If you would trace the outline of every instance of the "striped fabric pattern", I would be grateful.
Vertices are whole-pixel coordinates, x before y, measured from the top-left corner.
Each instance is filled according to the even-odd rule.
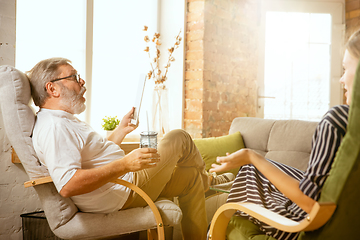
[[[271,163],[282,171],[300,182],[300,189],[307,195],[315,200],[319,199],[322,188],[331,168],[337,150],[346,132],[349,107],[348,105],[340,105],[334,107],[327,112],[317,127],[312,140],[312,150],[307,170],[303,172],[295,168],[267,159]],[[252,165],[246,165],[241,167],[237,175],[228,197],[227,202],[249,202],[261,205],[281,215],[289,218],[295,221],[302,221],[308,214],[286,197],[260,172]],[[281,231],[261,222],[246,214],[240,211],[235,214],[239,217],[243,217],[247,218],[259,227],[266,234],[280,240],[290,240],[297,239],[299,233],[290,233]]]

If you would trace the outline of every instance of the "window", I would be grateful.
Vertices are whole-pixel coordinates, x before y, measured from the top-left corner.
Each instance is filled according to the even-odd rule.
[[[340,82],[342,58],[341,54],[342,19],[342,3],[303,2],[270,1],[264,8],[263,33],[263,55],[259,58],[264,60],[260,66],[264,70],[260,70],[260,97],[259,101],[262,112],[264,118],[281,119],[289,119],[320,120],[324,113],[332,106],[342,103]]]
[[[29,71],[35,64],[41,60],[52,57],[64,57],[70,59],[81,75],[85,78],[85,47],[86,43],[85,39],[86,33],[86,0],[73,1],[71,0],[56,1],[38,0],[17,0],[16,19],[16,67],[22,71]],[[84,114],[80,114],[80,118],[84,119]]]
[[[149,33],[155,32],[157,27],[156,2],[147,0],[141,2],[141,9],[139,6],[139,1],[126,1],[110,0],[100,0],[94,2],[93,53],[93,58],[91,96],[91,108],[90,117],[92,126],[97,132],[101,131],[101,121],[104,116],[117,116],[121,119],[126,113],[130,111],[132,106],[135,102],[137,91],[138,80],[141,73],[147,73],[149,69],[149,60],[146,53],[143,50],[145,46],[144,38],[145,34],[142,30],[144,25],[149,25]],[[146,111],[151,108],[152,90],[151,85],[152,81],[147,81],[145,94],[143,104],[140,112],[141,116],[140,127],[135,131],[146,130]]]
[[[37,0],[17,0],[16,39],[16,67],[23,71],[30,70],[38,61],[52,57],[64,57],[70,59],[74,66],[85,80],[87,89],[86,95],[87,101],[87,108],[85,113],[80,114],[79,118],[88,122],[98,133],[106,134],[101,128],[102,118],[106,116],[117,116],[121,119],[131,108],[135,100],[138,80],[141,73],[147,73],[150,69],[148,57],[144,51],[145,45],[144,38],[145,34],[142,30],[144,25],[149,26],[148,34],[160,32],[162,37],[164,52],[169,46],[180,29],[184,30],[184,3],[180,1],[144,0],[130,1],[108,0],[80,0],[76,1],[68,0],[59,1]],[[175,56],[176,60],[170,70],[168,77],[170,116],[170,129],[182,128],[182,108],[183,66],[184,52],[178,49]],[[152,83],[148,81],[141,111],[139,128],[132,134],[137,135],[147,128],[146,117],[146,112],[151,113],[152,91]]]
[[[265,96],[274,96],[274,99],[265,98],[264,118],[296,119],[319,120],[329,108],[330,100],[329,88],[330,70],[331,24],[331,14],[304,13],[284,12],[267,12],[266,17],[265,60],[265,67],[264,86]]]

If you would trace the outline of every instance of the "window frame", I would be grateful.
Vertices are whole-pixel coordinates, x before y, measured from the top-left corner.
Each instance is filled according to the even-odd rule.
[[[172,129],[183,128],[184,90],[185,58],[185,33],[186,1],[166,0],[157,0],[157,27],[156,31],[161,33],[162,42],[167,44],[161,44],[160,50],[165,53],[172,42],[175,35],[180,28],[181,30],[181,36],[183,40],[178,50],[174,54],[176,61],[171,68],[171,79],[168,79],[167,84],[169,100],[169,124],[170,130]],[[87,0],[86,19],[86,37],[85,76],[87,86],[86,97],[88,106],[85,112],[85,121],[91,125],[91,100],[92,72],[93,62],[92,58],[93,52],[93,28],[94,6],[94,0]],[[134,136],[129,136],[129,139],[134,139]],[[134,94],[136,94],[136,89],[134,89]]]

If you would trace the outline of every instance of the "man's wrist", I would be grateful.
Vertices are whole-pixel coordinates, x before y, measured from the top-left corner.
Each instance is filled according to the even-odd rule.
[[[120,171],[124,171],[125,173],[130,172],[131,172],[131,170],[129,166],[128,167],[129,154],[128,154],[123,157],[124,158],[119,159],[118,163],[120,170]]]

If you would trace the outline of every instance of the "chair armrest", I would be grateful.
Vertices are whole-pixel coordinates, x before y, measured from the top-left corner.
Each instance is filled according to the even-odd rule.
[[[138,194],[144,199],[151,209],[154,215],[157,225],[157,239],[160,240],[165,239],[164,228],[162,219],[159,211],[155,204],[151,199],[144,191],[134,184],[131,183],[121,179],[116,179],[110,182],[123,185],[129,188]],[[25,182],[24,185],[27,189],[27,187],[32,187],[38,185],[47,183],[52,182],[52,180],[50,176],[46,177],[45,177]]]
[[[38,185],[47,183],[52,182],[52,180],[50,176],[48,176],[46,177],[40,178],[33,180],[28,181],[24,183],[24,187],[26,188],[31,187]]]
[[[157,223],[157,227],[158,239],[165,239],[164,230],[162,219],[159,211],[155,204],[152,200],[144,191],[134,184],[131,183],[121,179],[116,179],[112,181],[111,182],[123,185],[131,189],[138,194],[144,199],[151,209],[154,215],[155,219]]]
[[[311,231],[319,228],[325,224],[330,218],[335,210],[336,206],[334,203],[315,203],[309,215],[303,220],[299,222],[294,221],[271,211],[259,205],[243,202],[236,203],[226,203],[219,208],[214,215],[210,228],[209,235],[209,239],[214,240],[225,239],[226,229],[230,219],[237,210],[244,212],[261,221],[271,226],[283,231],[290,232]]]

